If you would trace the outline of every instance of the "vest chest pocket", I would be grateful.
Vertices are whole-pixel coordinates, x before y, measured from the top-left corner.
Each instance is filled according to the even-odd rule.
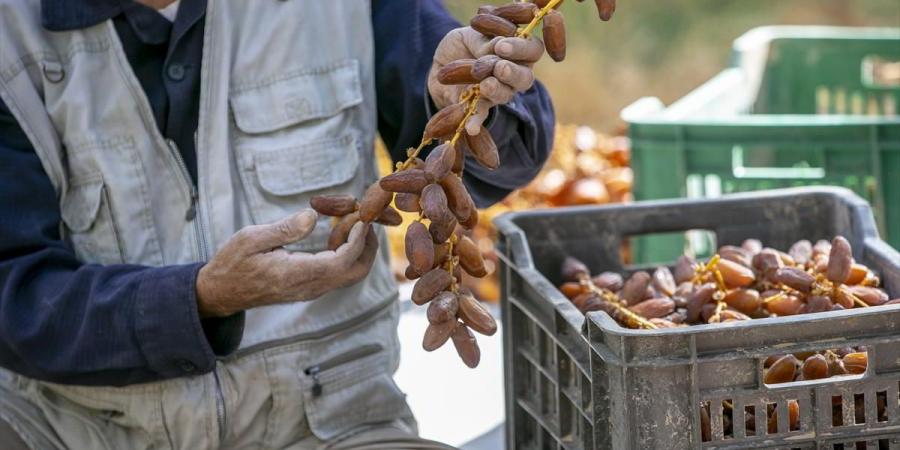
[[[275,222],[308,206],[313,195],[346,193],[357,196],[364,186],[364,166],[360,164],[362,150],[357,135],[359,115],[352,107],[362,102],[358,63],[353,59],[318,68],[289,71],[284,74],[251,81],[238,81],[232,88],[230,103],[234,119],[234,150],[251,217],[256,224]],[[317,251],[325,248],[329,231],[330,218],[321,217],[314,232],[305,240],[286,248],[299,251]]]
[[[112,218],[109,201],[104,182],[100,175],[92,178],[75,182],[70,185],[61,205],[61,215],[65,230],[64,234],[71,245],[79,261],[86,263],[113,264],[124,262],[119,236]]]

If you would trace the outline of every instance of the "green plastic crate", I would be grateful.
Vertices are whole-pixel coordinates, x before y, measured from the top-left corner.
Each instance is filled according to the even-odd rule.
[[[873,204],[881,233],[894,248],[900,249],[900,84],[891,72],[900,70],[900,28],[869,28],[774,26],[753,29],[734,41],[732,66],[667,108],[657,98],[643,98],[623,110],[622,118],[629,123],[635,179],[634,193],[637,200],[680,197],[714,197],[724,193],[812,185],[835,185],[850,188]],[[686,251],[701,253],[714,247],[699,233],[675,234],[635,237],[631,241],[634,262],[654,262],[670,260]]]

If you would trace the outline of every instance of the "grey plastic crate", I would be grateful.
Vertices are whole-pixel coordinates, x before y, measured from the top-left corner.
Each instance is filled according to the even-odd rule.
[[[900,305],[664,330],[643,331],[624,329],[603,312],[589,313],[585,319],[557,289],[559,264],[567,254],[580,258],[594,271],[634,271],[620,260],[620,247],[627,236],[698,229],[713,231],[718,245],[738,244],[746,238],[759,238],[768,246],[785,249],[798,239],[828,239],[841,233],[853,244],[855,258],[878,272],[892,297],[900,297],[900,255],[878,237],[871,209],[863,200],[844,188],[798,188],[730,195],[715,199],[638,202],[632,205],[570,208],[506,214],[495,221],[500,232],[502,299],[506,380],[507,446],[517,449],[635,449],[661,448],[692,449],[782,448],[815,449],[900,449]],[[763,360],[769,355],[850,346],[865,345],[869,353],[869,369],[863,376],[792,383],[769,387],[762,382]],[[722,401],[733,403],[735,424],[743,424],[744,407],[760,411],[775,403],[781,419],[777,433],[769,434],[762,419],[751,437],[737,426],[733,438],[723,438]],[[711,404],[712,440],[702,443],[699,426],[700,404]],[[789,399],[800,404],[800,429],[789,431],[786,410]],[[878,399],[887,399],[887,422],[878,422],[875,410]],[[856,424],[854,405],[857,396],[863,396],[865,420]],[[832,401],[842,410],[843,425],[832,424]]]

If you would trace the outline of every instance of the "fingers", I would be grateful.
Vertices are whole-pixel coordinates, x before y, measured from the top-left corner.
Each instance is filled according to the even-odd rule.
[[[315,228],[318,215],[311,209],[305,209],[274,223],[248,226],[239,231],[233,238],[240,251],[247,255],[251,254],[265,252],[305,239]]]
[[[493,42],[500,38],[496,38],[493,40],[470,28],[458,28],[451,31],[442,39],[435,51],[434,62],[442,66],[450,62],[458,59],[475,58],[489,54],[493,48]]]
[[[502,58],[518,62],[533,63],[538,61],[543,54],[544,50],[543,43],[538,39],[534,37],[527,39],[512,37],[510,38],[504,38],[497,40],[494,46],[494,53]]]
[[[524,91],[530,88],[534,81],[534,75],[532,70],[528,68],[506,60],[500,60],[495,64],[493,72],[494,77],[504,84],[509,86],[516,91]]]
[[[491,101],[484,98],[480,98],[476,107],[476,110],[469,118],[466,122],[465,128],[467,133],[470,135],[476,135],[480,132],[483,123],[487,118],[492,105]],[[492,77],[487,79],[493,79]]]
[[[366,235],[364,248],[360,256],[347,272],[349,283],[354,283],[365,277],[369,272],[376,257],[379,248],[377,235],[373,227],[369,227],[369,230]]]
[[[371,225],[361,222],[357,222],[353,227],[346,243],[341,245],[338,249],[333,252],[333,256],[331,262],[334,268],[340,270],[344,270],[354,263],[359,258],[366,246],[366,236]]]
[[[485,79],[480,82],[480,92],[483,97],[489,100],[494,104],[504,104],[509,102],[515,94],[515,92],[512,87],[500,82],[497,78],[492,76]]]

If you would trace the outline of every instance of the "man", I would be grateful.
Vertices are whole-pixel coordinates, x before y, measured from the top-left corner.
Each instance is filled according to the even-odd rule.
[[[553,112],[546,92],[533,78],[530,67],[544,53],[540,41],[511,38],[489,40],[455,22],[437,0],[402,1],[148,0],[0,0],[0,367],[0,440],[5,448],[56,449],[247,448],[446,448],[417,438],[414,419],[391,377],[398,364],[396,289],[389,270],[383,231],[357,224],[346,244],[335,251],[324,251],[329,222],[306,209],[311,196],[324,193],[360,194],[376,178],[372,150],[376,126],[396,161],[418,142],[429,114],[455,101],[460,89],[435,82],[435,70],[452,60],[494,53],[505,59],[480,86],[485,100],[465,128],[474,135],[483,122],[500,147],[502,166],[492,173],[468,163],[465,181],[479,206],[489,205],[530,180],[545,160],[552,142]]]

